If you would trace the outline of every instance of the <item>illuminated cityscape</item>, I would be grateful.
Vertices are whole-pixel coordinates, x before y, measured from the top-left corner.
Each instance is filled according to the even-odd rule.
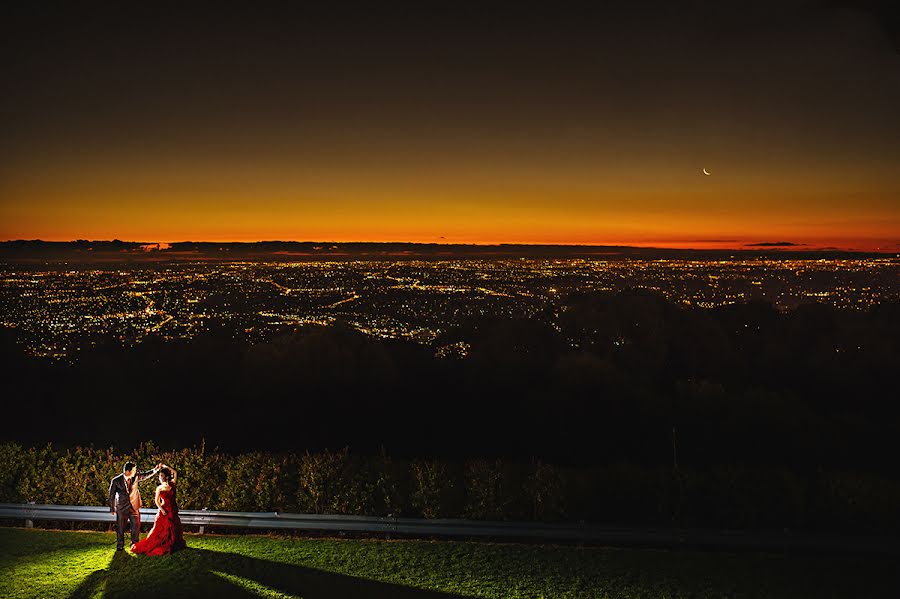
[[[362,332],[380,338],[408,339],[433,348],[437,357],[466,356],[466,341],[439,344],[441,333],[469,318],[483,316],[547,319],[553,325],[567,296],[575,291],[616,292],[628,289],[646,289],[681,305],[708,308],[755,300],[771,303],[780,310],[790,310],[803,303],[824,303],[841,309],[864,310],[882,302],[900,299],[900,259],[890,257],[857,259],[624,260],[542,259],[420,261],[328,261],[285,263],[239,262],[180,262],[122,269],[56,265],[49,269],[4,266],[0,291],[2,326],[16,329],[31,356],[75,360],[80,350],[103,343],[138,344],[152,336],[170,341],[189,338],[215,328],[254,344],[302,324],[327,325],[339,320]]]

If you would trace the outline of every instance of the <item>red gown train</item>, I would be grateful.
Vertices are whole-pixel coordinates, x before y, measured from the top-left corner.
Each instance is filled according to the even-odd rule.
[[[157,555],[162,555],[185,547],[181,522],[178,513],[175,485],[170,482],[170,489],[166,491],[160,491],[160,496],[163,501],[163,508],[167,514],[158,511],[154,524],[146,538],[135,544],[132,550],[134,554]]]

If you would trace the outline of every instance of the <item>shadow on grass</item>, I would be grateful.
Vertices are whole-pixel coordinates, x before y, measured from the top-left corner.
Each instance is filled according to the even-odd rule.
[[[115,552],[108,569],[95,571],[74,590],[68,599],[84,599],[101,597],[116,598],[206,597],[227,598],[268,597],[295,597],[305,599],[317,599],[350,597],[362,599],[449,599],[462,597],[454,594],[412,588],[400,585],[357,578],[294,565],[258,559],[237,554],[188,548],[169,555],[158,557],[134,556],[124,552]]]

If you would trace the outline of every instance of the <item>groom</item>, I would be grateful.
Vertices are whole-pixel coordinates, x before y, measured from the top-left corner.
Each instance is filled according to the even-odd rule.
[[[141,497],[138,487],[138,483],[150,478],[159,471],[159,464],[154,469],[142,472],[136,472],[136,466],[134,462],[129,461],[124,464],[123,472],[112,479],[110,483],[109,492],[110,512],[116,515],[117,550],[124,550],[124,529],[126,521],[130,521],[130,530],[132,544],[138,543],[140,532],[140,519]]]

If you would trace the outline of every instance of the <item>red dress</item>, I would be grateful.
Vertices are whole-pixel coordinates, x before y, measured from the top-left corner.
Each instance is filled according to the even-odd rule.
[[[154,555],[162,555],[185,547],[181,522],[179,517],[174,483],[170,483],[170,490],[160,490],[160,496],[162,503],[162,510],[158,511],[154,524],[147,537],[134,545],[132,551],[137,554]]]

